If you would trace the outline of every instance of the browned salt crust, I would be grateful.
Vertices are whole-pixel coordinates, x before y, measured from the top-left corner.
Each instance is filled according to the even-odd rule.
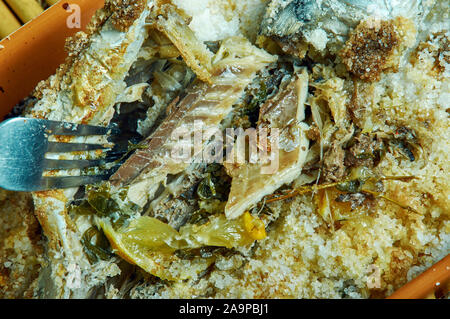
[[[128,29],[141,14],[145,8],[146,2],[145,0],[118,0],[114,1],[110,0],[106,2],[105,7],[107,11],[112,13],[113,24],[115,28],[125,33]]]
[[[348,71],[352,73],[360,79],[370,81],[375,81],[379,80],[381,72],[390,67],[389,62],[391,57],[400,43],[400,39],[395,27],[393,21],[380,21],[368,20],[360,23],[352,33],[341,52],[341,56]]]

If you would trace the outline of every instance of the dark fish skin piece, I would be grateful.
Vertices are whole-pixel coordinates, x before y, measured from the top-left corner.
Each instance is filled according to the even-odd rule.
[[[202,90],[198,91],[194,90],[184,98],[182,102],[177,104],[178,98],[173,101],[168,107],[168,109],[177,107],[176,111],[171,112],[168,117],[152,135],[144,141],[145,148],[136,151],[119,169],[110,179],[111,184],[115,186],[122,186],[130,183],[146,168],[155,168],[159,166],[159,162],[152,161],[153,156],[170,137],[172,132],[174,131],[182,117],[182,114],[188,111],[194,100],[200,96]]]
[[[317,5],[316,1],[312,0],[296,0],[290,4],[294,7],[293,10],[298,20],[307,23],[313,21],[317,13],[318,6]]]
[[[275,19],[264,19],[261,29],[261,34],[269,36],[277,36],[282,37],[291,35],[297,33],[301,27],[315,19],[319,12],[316,1],[312,0],[294,0],[278,12],[278,17]]]

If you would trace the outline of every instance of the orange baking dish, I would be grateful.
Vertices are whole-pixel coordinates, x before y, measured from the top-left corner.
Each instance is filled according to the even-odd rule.
[[[97,9],[101,8],[104,4],[104,0],[73,0],[69,2],[62,0],[57,3],[44,12],[37,18],[29,22],[0,42],[0,120],[12,110],[13,106],[29,95],[39,82],[55,73],[56,69],[64,60],[66,56],[64,49],[65,39],[83,29],[87,24]],[[67,22],[71,20],[71,15],[75,12],[74,7],[70,8],[70,5],[79,5],[81,18],[81,28],[69,28]]]
[[[71,0],[70,4],[63,0],[52,6],[37,18],[29,22],[7,38],[0,42],[0,121],[9,113],[16,104],[29,95],[39,81],[47,78],[55,72],[57,68],[64,60],[66,56],[64,49],[65,39],[80,30],[76,28],[68,28],[67,20],[73,12],[69,6],[75,4],[80,6],[81,20],[81,29],[85,27],[97,9],[101,8],[104,4],[104,0]],[[450,278],[450,254],[445,258],[401,288],[388,298],[394,299],[411,298],[426,298],[433,294],[436,289],[446,286]]]

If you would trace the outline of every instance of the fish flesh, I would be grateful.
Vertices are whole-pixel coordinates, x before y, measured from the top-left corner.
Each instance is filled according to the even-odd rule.
[[[260,201],[266,195],[271,194],[284,184],[289,184],[301,174],[303,164],[308,153],[309,141],[304,133],[308,130],[308,125],[302,122],[305,118],[305,105],[308,88],[308,74],[304,68],[300,73],[293,76],[289,81],[274,97],[269,99],[261,106],[258,127],[260,129],[267,128],[280,130],[279,140],[270,139],[271,153],[268,157],[261,156],[257,161],[238,164],[233,162],[224,164],[228,173],[232,178],[231,188],[225,211],[227,218],[231,219],[239,217],[247,210]],[[276,167],[266,168],[272,165],[271,161],[277,161]],[[267,146],[259,145],[260,150]]]

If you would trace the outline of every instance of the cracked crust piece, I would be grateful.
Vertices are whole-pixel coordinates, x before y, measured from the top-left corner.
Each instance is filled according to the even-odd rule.
[[[145,9],[147,4],[145,0],[121,0],[111,1],[112,0],[105,2],[105,11],[112,13],[111,17],[112,21],[111,22],[114,27],[118,30],[122,32],[126,32],[132,26],[142,13]]]
[[[161,32],[172,42],[182,55],[186,63],[197,75],[201,80],[212,84],[211,74],[212,62],[211,62],[213,55],[211,51],[209,51],[205,44],[197,39],[194,33],[187,25],[180,14],[176,12],[174,6],[164,5],[159,12],[160,13],[156,19],[156,27]]]
[[[92,18],[87,26],[85,32],[81,31],[66,40],[66,50],[69,56],[64,63],[59,67],[54,76],[40,82],[35,89],[33,95],[40,100],[49,90],[61,90],[66,82],[70,86],[70,81],[72,69],[80,60],[79,54],[87,48],[92,42],[92,37],[105,23],[108,19],[112,27],[119,31],[126,32],[140,14],[144,9],[146,0],[120,0],[119,2],[111,0],[106,0],[104,8],[98,10]]]

